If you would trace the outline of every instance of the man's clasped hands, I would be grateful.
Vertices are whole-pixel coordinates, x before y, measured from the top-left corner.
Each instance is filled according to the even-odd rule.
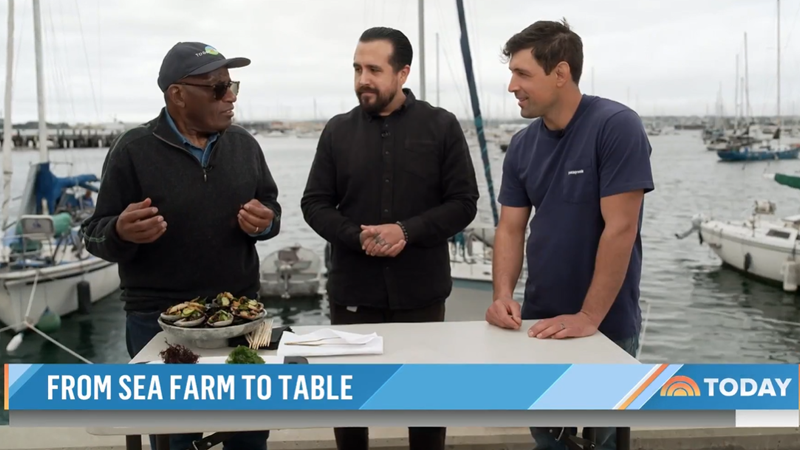
[[[386,224],[382,225],[371,226],[361,225],[360,239],[362,248],[368,255],[382,257],[395,257],[402,251],[406,244],[405,235],[400,225],[396,224]]]

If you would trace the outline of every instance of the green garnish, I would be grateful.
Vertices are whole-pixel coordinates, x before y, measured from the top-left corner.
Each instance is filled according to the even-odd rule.
[[[226,361],[226,364],[264,364],[264,360],[260,357],[256,351],[244,346],[239,346],[232,351]]]

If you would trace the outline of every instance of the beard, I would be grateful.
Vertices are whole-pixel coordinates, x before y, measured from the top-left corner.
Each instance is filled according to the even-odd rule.
[[[364,111],[370,114],[376,114],[382,112],[394,99],[396,95],[396,91],[386,92],[381,92],[372,88],[365,87],[357,90],[356,94],[360,105]],[[367,100],[361,96],[366,93],[374,94],[374,98]]]

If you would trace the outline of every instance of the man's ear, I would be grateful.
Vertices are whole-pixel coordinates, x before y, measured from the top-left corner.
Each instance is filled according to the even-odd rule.
[[[167,90],[165,93],[165,100],[177,106],[181,107],[185,107],[186,103],[184,97],[184,92],[180,86],[172,85]]]

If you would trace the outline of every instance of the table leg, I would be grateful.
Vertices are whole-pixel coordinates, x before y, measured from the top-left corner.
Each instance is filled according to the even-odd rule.
[[[156,450],[170,450],[170,444],[169,435],[157,435],[156,438]]]
[[[142,441],[140,435],[126,435],[126,450],[142,450]]]
[[[582,431],[582,436],[585,441],[583,445],[583,450],[593,450],[595,447],[596,436],[594,428],[588,427],[584,427]]]
[[[630,450],[631,444],[631,432],[630,428],[617,428],[616,435],[616,450]]]

